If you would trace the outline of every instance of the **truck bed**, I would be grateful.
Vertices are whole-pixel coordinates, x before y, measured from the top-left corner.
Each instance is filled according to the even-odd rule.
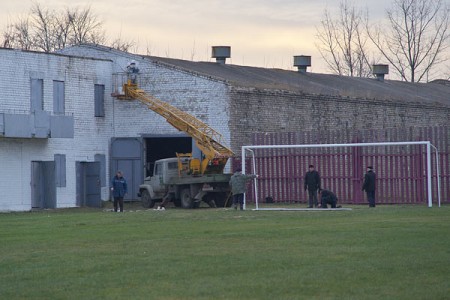
[[[208,175],[196,176],[189,176],[173,177],[168,180],[168,184],[174,185],[191,184],[195,184],[220,182],[221,183],[228,183],[232,175],[233,174],[206,174]]]

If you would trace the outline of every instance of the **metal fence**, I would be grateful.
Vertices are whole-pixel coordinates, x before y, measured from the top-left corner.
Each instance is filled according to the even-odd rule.
[[[259,202],[264,202],[268,196],[278,203],[307,202],[307,194],[304,190],[304,176],[310,164],[314,165],[321,175],[322,187],[336,193],[340,203],[355,204],[367,203],[362,188],[364,174],[367,166],[372,165],[377,175],[377,183],[376,198],[378,204],[423,204],[427,202],[427,180],[426,147],[421,145],[409,145],[407,146],[386,146],[323,148],[260,149],[255,152],[255,162],[256,172],[259,176],[258,181],[258,192]],[[430,141],[439,151],[441,203],[450,203],[450,132],[449,127],[433,127],[431,128],[411,128],[407,130],[394,129],[351,132],[338,131],[334,132],[261,133],[253,134],[253,145],[333,144],[340,143],[398,142],[411,141]],[[432,158],[432,190],[433,202],[437,203],[438,198],[436,161],[433,153]],[[250,202],[255,201],[253,189],[249,187],[246,199]],[[240,165],[240,159],[236,157],[233,161],[234,168]],[[246,163],[246,170],[253,169],[249,159]]]

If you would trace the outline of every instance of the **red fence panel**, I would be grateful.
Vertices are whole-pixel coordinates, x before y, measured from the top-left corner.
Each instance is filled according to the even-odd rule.
[[[378,204],[406,204],[427,203],[426,154],[425,146],[419,145],[409,145],[405,146],[392,146],[317,148],[261,149],[255,150],[255,164],[256,172],[259,176],[258,181],[258,196],[263,203],[266,197],[272,197],[275,202],[282,203],[291,203],[296,202],[307,203],[307,194],[303,188],[303,177],[310,164],[314,164],[322,177],[322,187],[334,191],[338,197],[341,203],[354,204],[368,203],[361,189],[366,167],[372,165],[377,175],[377,185],[376,198]],[[254,145],[275,145],[314,144],[320,135],[322,144],[360,142],[388,142],[417,140],[422,141],[429,141],[439,149],[439,166],[441,194],[441,203],[450,203],[449,191],[450,187],[450,132],[449,127],[439,127],[437,128],[413,128],[406,132],[396,129],[392,129],[381,131],[363,131],[352,134],[333,133],[323,134],[316,134],[311,132],[289,133],[273,133],[255,134],[253,138]],[[432,177],[433,184],[432,193],[435,203],[438,195],[437,182],[436,157],[432,154]],[[248,188],[247,198],[249,202],[254,201],[253,189]],[[252,161],[246,160],[246,170],[253,170]],[[233,166],[241,165],[239,159],[233,159]],[[353,136],[350,142],[349,136]]]

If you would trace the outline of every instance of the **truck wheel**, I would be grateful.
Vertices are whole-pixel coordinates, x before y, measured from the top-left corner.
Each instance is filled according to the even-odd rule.
[[[143,190],[141,194],[141,202],[143,207],[148,208],[153,208],[155,204],[155,201],[152,199],[151,198],[149,192],[147,190]]]
[[[187,189],[183,189],[180,196],[181,204],[182,208],[193,208],[194,204],[194,202],[192,198],[191,199],[190,190],[189,188],[185,188]]]

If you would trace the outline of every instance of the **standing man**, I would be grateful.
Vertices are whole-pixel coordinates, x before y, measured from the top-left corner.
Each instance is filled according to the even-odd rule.
[[[304,191],[308,190],[309,199],[308,200],[308,208],[312,208],[314,204],[315,208],[316,207],[318,206],[317,191],[321,189],[320,188],[321,182],[319,173],[315,170],[314,165],[309,165],[309,171],[307,171],[304,180]]]
[[[239,167],[231,177],[229,183],[231,187],[233,198],[233,205],[234,209],[237,209],[238,202],[240,206],[240,210],[243,210],[243,205],[244,195],[246,191],[246,182],[252,179],[257,177],[257,175],[246,175],[241,173],[242,171]]]
[[[127,183],[124,177],[123,176],[121,171],[117,171],[111,182],[111,190],[113,194],[114,200],[114,211],[117,212],[118,208],[118,204],[119,206],[120,212],[123,212],[123,199],[125,195],[126,193],[127,195]]]
[[[364,191],[366,191],[367,197],[369,203],[369,207],[375,207],[375,200],[376,180],[376,175],[373,170],[373,166],[367,166],[367,171],[364,177],[364,181],[362,189]]]

